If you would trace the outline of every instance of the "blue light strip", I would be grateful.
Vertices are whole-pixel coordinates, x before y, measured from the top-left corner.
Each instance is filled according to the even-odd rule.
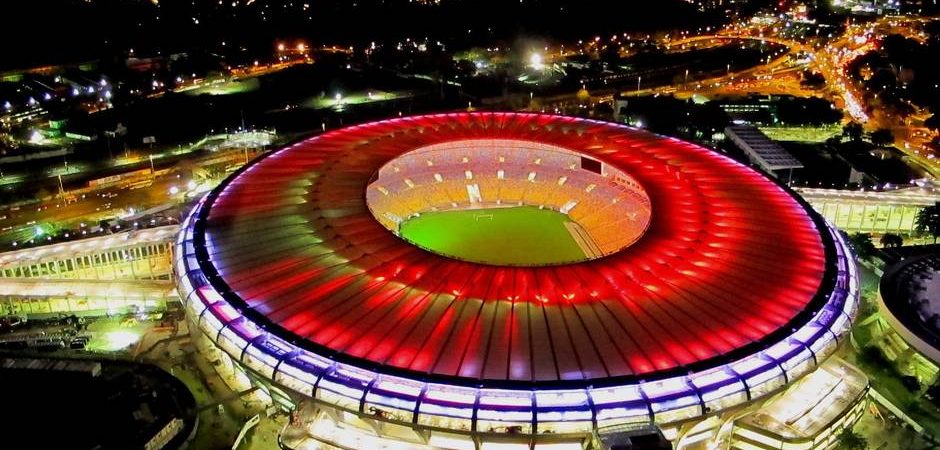
[[[840,233],[831,226],[826,227],[835,244],[837,270],[835,286],[826,303],[809,322],[787,338],[758,353],[718,367],[684,376],[604,388],[540,390],[534,396],[531,390],[488,389],[432,383],[380,374],[333,361],[296,346],[248,322],[211,287],[196,260],[193,239],[194,221],[203,206],[204,198],[196,206],[185,221],[176,242],[175,265],[178,289],[187,311],[207,334],[235,360],[283,385],[306,395],[316,395],[320,400],[348,409],[354,404],[367,413],[379,408],[400,412],[397,416],[409,423],[414,416],[420,425],[461,423],[474,416],[491,423],[506,417],[509,425],[535,420],[535,433],[548,431],[551,426],[539,427],[539,421],[589,424],[651,420],[661,425],[717,412],[759,398],[808,373],[835,350],[835,344],[846,335],[857,308],[859,295],[858,273],[848,246]],[[538,405],[538,398],[549,399],[545,405]],[[467,427],[458,427],[457,431],[470,432]]]

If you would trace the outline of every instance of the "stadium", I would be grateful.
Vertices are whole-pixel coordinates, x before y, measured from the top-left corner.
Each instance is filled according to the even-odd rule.
[[[940,373],[940,255],[935,253],[917,254],[906,254],[888,267],[880,281],[878,298],[879,316],[868,326],[874,336],[879,337],[880,347],[886,357],[908,374],[927,386],[933,385]]]
[[[768,177],[709,149],[616,124],[572,117],[509,113],[455,113],[391,119],[332,131],[274,152],[236,172],[200,201],[184,223],[175,252],[178,288],[192,324],[232,370],[291,410],[305,438],[331,448],[569,449],[606,448],[652,429],[670,440],[713,438],[728,419],[781,392],[822,364],[847,334],[858,302],[857,270],[844,239],[790,190]]]

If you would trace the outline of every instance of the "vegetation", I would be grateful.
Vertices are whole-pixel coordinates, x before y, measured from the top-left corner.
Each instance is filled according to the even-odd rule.
[[[805,70],[802,75],[801,85],[808,88],[815,89],[820,89],[826,86],[826,82],[824,77],[821,73]]]
[[[865,233],[855,233],[849,236],[849,242],[854,249],[857,256],[860,260],[865,260],[870,258],[875,255],[876,249],[873,243],[871,234]]]
[[[880,242],[883,247],[888,248],[897,248],[903,246],[903,237],[897,234],[890,233],[886,233],[881,237]]]
[[[818,126],[828,124],[837,124],[843,119],[843,113],[839,110],[834,108],[832,103],[824,99],[818,98],[799,98],[784,96],[776,99],[775,103],[776,109],[776,118],[782,124],[797,126]]]
[[[843,450],[866,450],[868,447],[867,439],[850,429],[845,429],[840,435],[838,439],[838,449]]]
[[[880,108],[886,113],[906,116],[914,112],[918,108],[927,108],[935,105],[940,97],[940,91],[936,90],[935,81],[940,75],[940,65],[935,64],[935,56],[940,49],[940,27],[933,25],[926,30],[931,37],[922,42],[899,35],[887,35],[879,48],[857,58],[848,65],[847,71],[851,76],[864,84],[867,103]]]
[[[910,375],[902,375],[900,378],[902,385],[912,392],[916,393],[920,390],[921,386],[920,382],[917,377]]]
[[[868,136],[873,144],[880,147],[884,147],[893,144],[894,140],[894,136],[891,130],[886,128],[882,128],[874,131]]]
[[[940,238],[940,201],[932,206],[926,207],[919,211],[915,219],[915,229],[919,232],[928,234],[934,238],[934,243],[936,243],[939,236]]]
[[[933,131],[940,131],[940,115],[935,113],[928,118],[924,120],[924,126]]]
[[[690,100],[682,100],[669,96],[629,98],[626,107],[621,108],[622,121],[639,121],[643,123],[645,128],[653,132],[670,135],[681,135],[696,139],[708,139],[715,133],[721,131],[730,123],[730,119],[718,102],[708,102],[704,104],[697,104]]]
[[[857,122],[852,121],[843,126],[843,136],[853,141],[860,141],[863,135],[863,130],[862,125]]]
[[[924,397],[933,404],[938,407],[940,407],[940,382],[929,387],[925,392]]]
[[[881,367],[894,373],[896,373],[893,363],[885,356],[881,349],[874,345],[869,345],[862,348],[860,352],[859,357],[869,364]]]

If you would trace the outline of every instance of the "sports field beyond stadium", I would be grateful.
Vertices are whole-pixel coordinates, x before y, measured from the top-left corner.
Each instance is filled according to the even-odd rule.
[[[585,260],[585,253],[570,233],[566,224],[571,222],[568,216],[555,211],[529,206],[520,207],[477,209],[425,213],[400,225],[400,236],[420,246],[438,253],[469,261],[501,265],[529,265],[552,264]]]

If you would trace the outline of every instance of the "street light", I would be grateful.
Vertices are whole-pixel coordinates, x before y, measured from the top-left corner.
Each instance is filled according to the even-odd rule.
[[[537,70],[541,70],[544,68],[543,57],[538,53],[534,53],[530,55],[529,62],[533,69]]]

